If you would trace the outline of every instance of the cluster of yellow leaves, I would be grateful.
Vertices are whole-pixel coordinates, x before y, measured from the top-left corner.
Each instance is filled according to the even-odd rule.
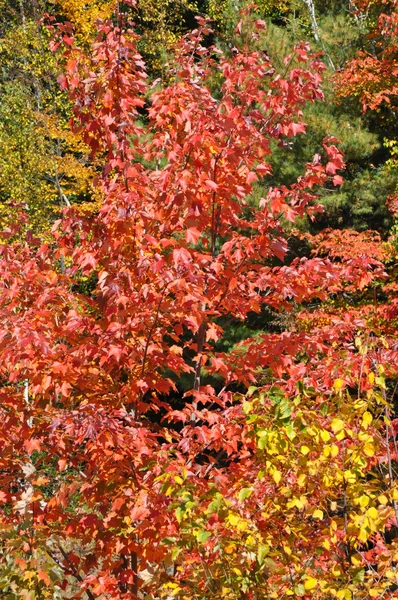
[[[100,19],[104,20],[110,18],[113,12],[116,0],[49,0],[53,6],[51,12],[59,14],[64,17],[74,25],[75,32],[78,38],[80,43],[91,43],[96,32],[96,21]]]
[[[279,523],[282,530],[292,533],[275,545],[275,532],[262,541],[270,548],[269,554],[278,565],[282,556],[289,556],[284,563],[286,577],[290,577],[290,585],[283,590],[286,595],[301,596],[303,590],[337,598],[367,597],[370,592],[381,594],[391,585],[391,572],[395,581],[394,563],[397,557],[396,544],[392,544],[386,562],[376,575],[369,565],[365,550],[374,544],[394,514],[393,505],[398,497],[398,490],[392,487],[380,462],[375,459],[382,453],[380,430],[385,423],[383,398],[377,391],[369,393],[367,399],[355,399],[341,392],[340,381],[335,381],[336,397],[321,408],[322,417],[308,405],[314,402],[312,397],[299,396],[291,404],[283,399],[278,401],[279,419],[265,413],[264,420],[256,420],[257,447],[263,452],[265,467],[258,475],[276,483],[275,494],[264,502],[263,516],[272,523]],[[317,554],[305,562],[302,550],[310,540]],[[249,418],[259,400],[247,403],[246,408]],[[267,398],[260,398],[260,404],[270,407]],[[280,586],[274,597],[280,597],[281,591]]]
[[[70,113],[69,102],[56,83],[58,71],[55,57],[48,49],[48,33],[34,21],[27,20],[13,23],[0,42],[0,56],[5,74],[12,73],[14,78],[6,77],[0,83],[0,142],[2,149],[0,160],[0,230],[15,221],[15,205],[27,206],[30,229],[37,234],[43,234],[51,228],[51,224],[61,208],[69,203],[91,202],[93,198],[91,186],[96,167],[88,160],[88,150],[78,135],[70,131],[68,121]]]
[[[386,164],[386,168],[389,170],[396,169],[394,170],[398,169],[398,140],[394,139],[390,140],[386,139],[384,141],[384,146],[389,149],[390,154],[390,158],[387,160]]]
[[[132,11],[131,16],[136,25],[136,31],[140,34],[139,46],[152,70],[156,72],[160,71],[163,65],[167,60],[167,55],[183,33],[187,31],[187,15],[189,15],[193,24],[192,17],[200,12],[198,5],[195,0],[180,0],[176,2],[172,0],[137,0],[136,9]],[[99,19],[103,20],[111,17],[115,6],[115,0],[49,0],[53,6],[51,12],[61,16],[73,24],[76,37],[80,44],[89,45],[92,41],[96,31],[96,21]]]
[[[0,574],[0,588],[5,596],[10,599],[31,600],[62,600],[61,589],[58,584],[61,579],[61,573],[48,554],[32,548],[29,560],[21,558],[14,558],[8,557],[8,560],[3,562]],[[25,545],[26,543],[19,533],[15,541],[16,547]]]
[[[254,440],[257,447],[257,477],[244,483],[238,476],[236,488],[226,495],[214,490],[200,501],[190,487],[189,478],[165,475],[167,494],[175,499],[176,517],[186,535],[174,548],[173,560],[177,559],[181,546],[196,547],[206,566],[205,573],[197,566],[198,576],[211,580],[213,598],[235,598],[256,586],[271,598],[306,597],[340,599],[379,597],[397,580],[395,564],[398,558],[398,543],[386,543],[383,533],[394,520],[398,488],[389,478],[385,455],[383,432],[386,422],[383,394],[383,377],[372,377],[372,388],[364,398],[351,397],[336,379],[332,396],[325,401],[305,392],[290,400],[279,390],[270,393],[253,391],[242,407],[247,417],[246,441]],[[370,551],[378,546],[378,571],[372,569]]]
[[[186,20],[187,14],[193,16],[199,13],[199,9],[195,0],[180,0],[178,3],[173,0],[138,0],[137,5],[138,10],[137,29],[140,34],[139,47],[145,56],[148,63],[154,71],[161,71],[163,65],[167,60],[167,54],[173,47],[181,36],[186,30]]]

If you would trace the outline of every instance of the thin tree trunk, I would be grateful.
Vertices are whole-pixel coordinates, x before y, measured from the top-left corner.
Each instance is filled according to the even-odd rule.
[[[197,343],[197,350],[198,360],[195,368],[194,383],[193,387],[194,391],[199,391],[201,383],[201,377],[202,359],[201,355],[203,351],[206,333],[206,323],[207,322],[203,321],[199,328],[198,332]],[[191,421],[194,422],[196,421],[196,417],[194,411],[191,414]],[[196,403],[195,398],[192,403],[193,410],[196,410],[197,406],[197,401]]]
[[[304,0],[305,5],[306,4],[310,18],[311,22],[311,25],[314,37],[317,42],[320,42],[320,38],[318,25],[316,20],[315,9],[314,3],[313,0]]]
[[[309,15],[311,23],[312,32],[317,43],[321,44],[330,65],[333,70],[335,70],[335,66],[321,38],[318,25],[316,18],[315,7],[313,0],[303,0],[308,10]]]

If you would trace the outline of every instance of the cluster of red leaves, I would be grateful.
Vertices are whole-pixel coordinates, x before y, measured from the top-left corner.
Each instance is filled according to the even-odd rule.
[[[360,99],[364,111],[377,109],[382,103],[395,103],[398,92],[397,80],[398,70],[397,52],[398,26],[398,4],[396,0],[386,1],[382,0],[375,4],[382,10],[387,9],[379,14],[376,27],[370,37],[374,48],[373,53],[365,51],[360,51],[356,58],[346,64],[343,71],[337,75],[338,92],[341,97],[356,97]],[[373,3],[366,2],[360,4],[359,9],[365,11],[375,7]]]

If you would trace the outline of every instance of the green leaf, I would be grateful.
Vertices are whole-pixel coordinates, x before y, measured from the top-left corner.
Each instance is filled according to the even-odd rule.
[[[195,535],[196,538],[198,542],[203,543],[205,543],[211,536],[211,532],[209,532],[205,530],[199,530]]]
[[[303,584],[299,584],[295,586],[294,589],[296,596],[297,596],[301,597],[305,595],[305,589]]]
[[[249,498],[253,491],[251,488],[244,488],[240,490],[238,498],[240,503],[241,502],[242,502],[248,498]]]
[[[353,583],[362,583],[364,580],[365,571],[364,568],[358,568],[360,569],[356,570],[355,574],[352,578]]]
[[[164,539],[160,542],[164,545],[167,545],[172,546],[176,543],[176,539],[171,537],[165,537],[167,538],[162,538]]]
[[[264,559],[264,563],[269,569],[274,570],[277,568],[277,563],[272,559],[268,557]]]
[[[261,437],[258,441],[258,448],[261,449],[261,450],[266,448],[268,440],[267,441],[267,437]]]
[[[290,422],[285,428],[288,438],[292,441],[296,436],[295,429],[294,431],[294,426],[293,422]]]
[[[183,519],[185,512],[181,507],[178,507],[175,512],[176,520],[177,518],[178,523],[181,523]]]
[[[248,401],[244,401],[242,406],[242,410],[245,415],[247,415],[252,411],[253,407],[253,403]]]
[[[290,417],[293,411],[293,407],[291,403],[287,400],[286,399],[282,399],[279,406],[280,414],[280,418],[282,419],[286,419]]]
[[[257,436],[261,438],[264,437],[268,435],[268,430],[266,429],[258,429],[257,432]]]
[[[268,545],[260,544],[258,548],[257,555],[257,560],[260,566],[261,565],[264,563],[264,560],[268,553],[270,549]]]

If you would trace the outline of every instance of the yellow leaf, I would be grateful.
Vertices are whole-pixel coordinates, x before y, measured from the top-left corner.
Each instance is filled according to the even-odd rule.
[[[236,526],[238,523],[240,519],[239,516],[236,515],[232,513],[230,513],[227,518],[228,518],[229,523],[233,526]]]
[[[330,440],[330,433],[326,430],[321,430],[320,434],[322,441],[327,442]]]
[[[376,377],[375,380],[376,384],[380,386],[382,389],[386,389],[385,378],[383,377]]]
[[[368,509],[366,514],[367,514],[368,517],[374,520],[376,520],[378,517],[378,513],[375,507],[372,507]]]
[[[333,386],[336,391],[340,391],[342,388],[344,384],[343,380],[339,378],[335,380]]]
[[[339,590],[337,593],[337,598],[340,600],[351,600],[352,598],[352,594],[350,590],[348,589],[342,589],[344,590]]]
[[[356,476],[352,471],[348,470],[344,471],[344,476],[345,480],[349,483],[355,483],[356,481]]]
[[[363,414],[362,421],[362,425],[364,429],[367,429],[372,422],[373,421],[373,417],[371,413],[367,411]]]
[[[318,509],[316,509],[313,514],[312,516],[315,518],[319,519],[323,519],[323,515],[324,517],[322,510]]]
[[[304,586],[305,590],[308,591],[312,590],[313,589],[317,586],[317,580],[311,577],[310,577],[305,581]]]
[[[170,496],[173,493],[174,489],[172,485],[169,485],[166,490],[165,493],[166,496]]]
[[[371,385],[372,384],[373,384],[375,380],[375,376],[373,372],[370,372],[368,375],[368,379]]]
[[[374,445],[372,441],[370,441],[365,443],[363,448],[365,455],[369,457],[373,457],[375,453],[375,449]]]
[[[365,495],[362,495],[359,499],[359,503],[361,507],[365,508],[369,503],[369,497]]]
[[[339,447],[337,445],[333,444],[330,448],[330,455],[334,458],[338,455],[339,451]]]
[[[298,509],[302,509],[303,507],[303,505],[297,497],[286,503],[287,508],[292,508],[297,507]]]
[[[297,480],[297,485],[298,483],[299,487],[303,487],[305,485],[307,478],[306,474],[300,474]]]
[[[310,448],[309,447],[304,445],[304,446],[301,447],[300,450],[303,455],[307,455],[310,451]]]
[[[358,540],[361,542],[367,542],[368,538],[368,533],[366,530],[366,529],[361,528],[358,535]]]
[[[340,419],[337,418],[333,419],[331,423],[331,427],[333,431],[335,434],[343,430],[345,425],[345,423]]]
[[[245,401],[244,400],[242,407],[243,413],[246,414],[246,415],[251,413],[253,409],[253,402]]]
[[[179,476],[174,476],[174,478],[175,482],[181,485],[183,483],[183,479]]]
[[[241,519],[237,525],[237,529],[240,531],[246,531],[248,528],[248,524],[245,520]]]
[[[273,478],[276,484],[279,484],[281,480],[282,476],[281,472],[277,470],[275,470],[273,474]]]
[[[362,565],[362,558],[360,554],[356,554],[352,556],[351,557],[351,561],[354,566],[358,566]]]
[[[388,499],[386,495],[383,494],[378,497],[378,501],[383,505],[387,505],[388,503]]]

